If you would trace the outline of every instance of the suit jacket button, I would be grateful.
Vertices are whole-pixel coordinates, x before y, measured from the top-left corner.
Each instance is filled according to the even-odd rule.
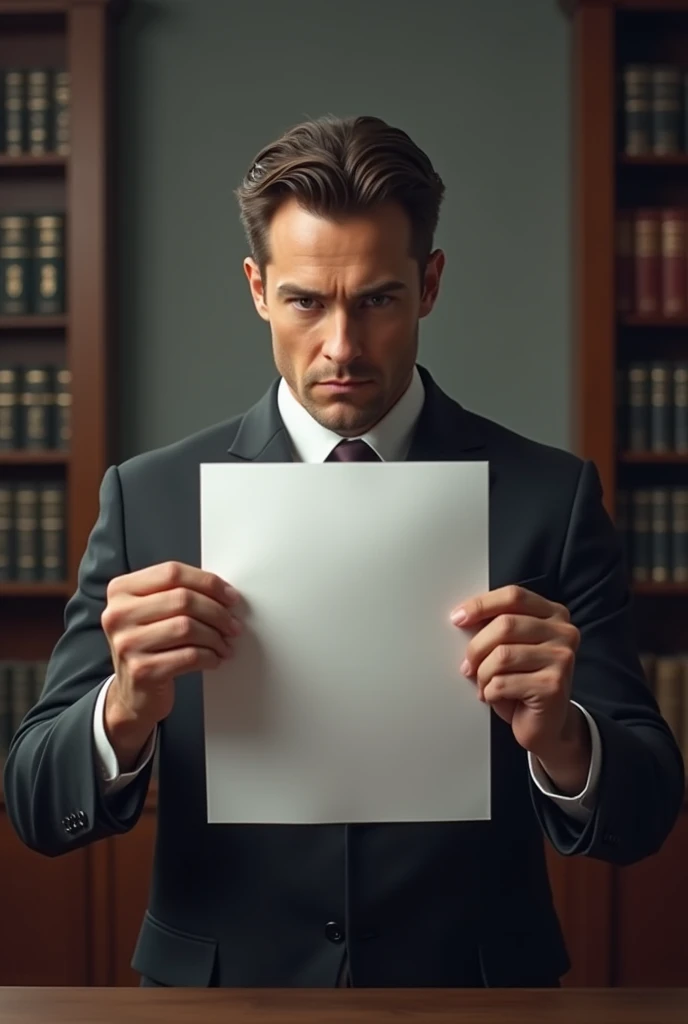
[[[343,942],[345,937],[343,928],[337,921],[331,921],[326,924],[325,931],[326,938],[332,943],[339,944]]]

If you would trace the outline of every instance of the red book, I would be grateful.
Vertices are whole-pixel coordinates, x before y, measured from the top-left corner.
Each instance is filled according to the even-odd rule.
[[[632,212],[627,211],[619,211],[616,226],[616,308],[618,314],[631,314],[634,310],[634,229]]]
[[[634,239],[635,293],[635,310],[638,315],[658,315],[662,310],[662,285],[660,231],[660,210],[640,209],[635,212]]]
[[[684,315],[688,306],[687,284],[686,233],[685,211],[676,207],[661,210],[661,252],[662,274],[662,312],[665,317]]]

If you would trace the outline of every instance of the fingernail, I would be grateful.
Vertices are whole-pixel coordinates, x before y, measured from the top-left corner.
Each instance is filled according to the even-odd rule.
[[[451,620],[453,624],[458,626],[463,624],[467,620],[467,615],[465,609],[461,608],[454,612],[451,617]]]
[[[471,667],[469,662],[466,658],[461,665],[460,670],[463,675],[468,676],[470,675]]]

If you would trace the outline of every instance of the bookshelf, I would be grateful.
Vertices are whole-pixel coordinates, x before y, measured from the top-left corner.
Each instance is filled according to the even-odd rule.
[[[68,113],[58,133],[52,106],[57,78],[48,77],[48,90],[30,110],[48,110],[37,122],[29,112],[19,152],[10,152],[7,115],[0,146],[0,259],[3,276],[0,291],[0,369],[60,367],[72,376],[63,391],[62,412],[49,397],[40,399],[49,409],[49,423],[59,422],[61,429],[28,444],[18,428],[14,440],[0,434],[0,491],[43,484],[63,488],[61,562],[48,574],[46,552],[56,553],[46,538],[44,520],[39,520],[39,540],[33,566],[19,579],[16,564],[0,578],[0,663],[45,663],[62,631],[65,603],[76,587],[77,569],[97,514],[99,484],[111,458],[113,377],[111,359],[113,339],[111,218],[113,126],[112,53],[114,21],[126,4],[109,0],[0,0],[0,70],[20,69],[28,97],[29,71],[66,72],[70,78],[59,80]],[[0,934],[0,985],[60,985],[109,984],[112,976],[110,883],[114,853],[110,842],[56,859],[45,858],[26,850],[12,831],[0,791],[0,852],[3,916],[13,924]],[[35,295],[55,294],[41,284],[27,309],[8,312],[7,260],[19,258],[16,249],[10,252],[1,217],[63,216],[63,237],[51,238],[54,251],[63,258],[64,280],[51,309],[36,310]],[[34,248],[28,273],[40,281],[46,252]],[[37,147],[35,126],[47,130],[47,141]],[[58,267],[48,270],[59,283]],[[31,912],[27,913],[27,893],[31,893]]]
[[[677,569],[656,564],[661,544],[650,525],[647,550],[632,535],[640,520],[629,518],[621,496],[643,490],[654,493],[688,487],[688,452],[682,449],[652,450],[653,444],[629,443],[625,417],[641,415],[629,407],[626,376],[632,363],[688,362],[688,303],[668,316],[666,297],[654,310],[639,309],[639,296],[621,298],[629,269],[637,290],[646,288],[653,273],[666,296],[677,283],[686,288],[685,254],[669,273],[668,264],[640,262],[651,250],[638,247],[629,252],[620,239],[619,220],[631,211],[688,210],[688,86],[682,74],[688,71],[688,0],[569,0],[560,4],[571,19],[573,51],[573,158],[575,451],[595,461],[601,475],[607,509],[629,538],[635,622],[640,649],[670,659],[688,652],[688,583],[674,578]],[[685,954],[685,922],[688,918],[688,807],[660,854],[625,869],[579,860],[565,862],[550,853],[553,884],[575,966],[567,983],[587,985],[688,986],[688,958]],[[650,145],[629,145],[629,111],[634,132],[648,125],[628,102],[628,67],[673,67],[680,70],[679,144],[659,153],[657,139],[668,123],[652,122]],[[646,579],[638,560],[641,549],[650,551]],[[685,751],[688,742],[688,715],[684,715],[681,739]],[[688,712],[688,667],[681,692]],[[648,417],[661,414],[653,412],[651,382]],[[665,403],[667,395],[654,398],[657,409]],[[672,537],[672,551],[679,552],[679,541]],[[650,89],[658,89],[656,76],[650,78]],[[639,231],[633,219],[634,245]],[[651,419],[650,432],[661,429]],[[660,258],[665,236],[660,233]],[[668,274],[679,274],[667,285]]]

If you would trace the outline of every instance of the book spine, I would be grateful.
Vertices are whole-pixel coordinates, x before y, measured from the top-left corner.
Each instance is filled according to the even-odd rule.
[[[53,434],[52,417],[54,406],[54,391],[51,367],[26,369],[23,373],[23,383],[21,388],[19,433],[22,447],[29,450],[40,451],[46,450],[50,447]]]
[[[670,526],[671,510],[670,506],[671,498],[669,488],[656,488],[651,491],[651,570],[650,577],[652,582],[661,583],[668,582],[672,577],[671,561],[672,557]]]
[[[52,105],[53,109],[53,130],[52,135],[54,153],[65,156],[70,154],[70,94],[71,88],[69,71],[64,70],[56,70],[53,79]]]
[[[650,450],[655,453],[665,453],[671,450],[673,441],[672,434],[673,411],[672,404],[672,368],[670,364],[665,362],[657,362],[650,365]]]
[[[4,110],[4,152],[10,156],[19,156],[26,151],[27,134],[26,77],[23,69],[6,69],[3,76]]]
[[[664,316],[671,317],[685,314],[688,305],[687,300],[688,270],[686,255],[686,222],[682,209],[668,208],[661,211],[661,255],[662,277],[662,312]]]
[[[651,70],[649,66],[635,64],[627,66],[624,70],[624,95],[625,129],[624,152],[630,156],[650,154],[652,145],[652,123]]]
[[[677,583],[688,583],[688,488],[678,487],[672,489],[671,520],[672,553],[671,557],[672,573],[672,580]]]
[[[675,656],[660,656],[656,658],[655,671],[655,696],[662,716],[671,729],[678,743],[681,744],[681,738],[683,718],[683,666],[680,658]]]
[[[18,729],[33,705],[33,695],[34,691],[33,680],[33,664],[28,661],[15,661],[12,666],[12,725],[13,735]]]
[[[637,362],[630,365],[628,369],[628,432],[626,442],[630,451],[637,452],[649,451],[650,390],[649,364]]]
[[[18,385],[19,375],[17,369],[12,367],[2,367],[0,371],[0,451],[14,450],[19,447],[18,424]]]
[[[0,764],[4,763],[7,756],[12,735],[12,704],[11,681],[11,663],[7,661],[0,661]]]
[[[71,444],[71,370],[64,368],[60,368],[56,370],[55,403],[55,414],[56,412],[54,444],[58,450],[69,451]]]
[[[11,581],[15,578],[15,561],[14,550],[15,528],[14,493],[12,484],[0,483],[0,581],[4,582]]]
[[[0,313],[7,315],[24,315],[30,312],[30,273],[31,263],[30,218],[23,215],[5,215],[0,218]]]
[[[651,500],[650,491],[646,489],[632,491],[632,582],[646,582],[650,580],[651,570],[651,547],[650,512]]]
[[[679,454],[688,454],[688,362],[674,363],[673,372],[674,448]]]
[[[66,579],[66,547],[65,498],[64,485],[56,483],[42,485],[40,493],[41,555],[41,578],[45,581],[59,581]]]
[[[33,254],[34,259],[32,308],[34,313],[44,315],[64,313],[65,302],[64,217],[60,215],[41,215],[33,218],[34,239]]]
[[[36,582],[39,578],[40,559],[39,500],[39,489],[34,485],[20,484],[17,489],[15,496],[16,558],[16,577],[18,581],[27,582]]]
[[[621,541],[625,568],[627,577],[630,579],[632,562],[632,552],[630,543],[631,535],[630,508],[630,498],[629,493],[625,488],[621,488],[617,491],[616,500],[616,506],[615,525]]]
[[[635,287],[636,313],[640,315],[652,315],[660,312],[661,300],[660,214],[658,210],[644,209],[636,211],[634,241]]]
[[[631,314],[634,309],[634,226],[632,213],[623,210],[619,215],[616,226],[616,302],[617,312],[621,315]]]
[[[51,141],[50,123],[51,91],[51,75],[48,70],[40,69],[31,69],[26,72],[27,116],[27,148],[29,153],[36,155],[42,155],[49,152]]]
[[[662,156],[679,153],[681,144],[681,71],[677,66],[655,66],[651,71],[652,109],[652,150],[654,155]]]

